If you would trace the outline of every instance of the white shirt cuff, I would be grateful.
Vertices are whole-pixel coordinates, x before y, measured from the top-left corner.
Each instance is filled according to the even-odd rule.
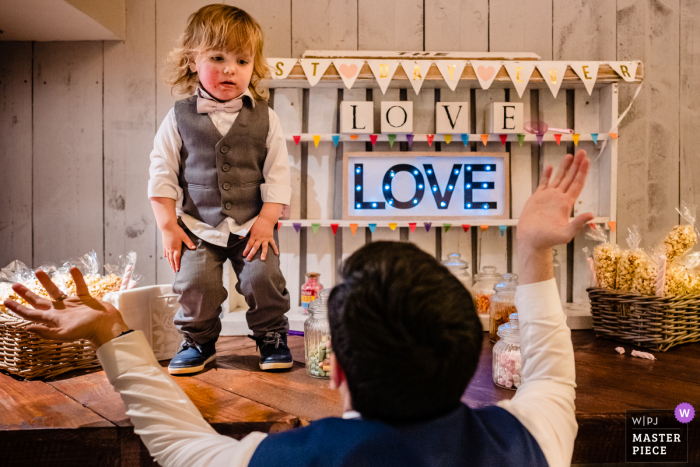
[[[281,203],[279,204],[289,205],[291,201],[292,189],[291,187],[285,185],[263,184],[261,186],[261,195],[263,202],[268,203]]]
[[[102,345],[97,351],[97,356],[101,363],[110,383],[114,385],[115,380],[121,375],[134,368],[142,365],[146,365],[160,367],[156,358],[142,331],[135,331],[125,335],[114,339]]]
[[[160,197],[169,198],[177,200],[179,196],[178,189],[169,183],[164,183],[163,180],[155,179],[149,179],[148,184],[148,194],[149,198],[154,197]]]
[[[545,319],[562,314],[563,312],[559,291],[554,278],[549,280],[525,285],[518,286],[516,290],[515,301],[516,307],[519,311],[518,315],[520,323]],[[525,314],[520,312],[525,310]]]

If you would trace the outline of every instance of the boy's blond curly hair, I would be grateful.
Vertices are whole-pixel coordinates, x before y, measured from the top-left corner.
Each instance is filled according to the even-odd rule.
[[[254,57],[253,71],[249,89],[256,100],[268,100],[270,91],[262,85],[262,81],[269,73],[269,68],[263,53],[264,36],[260,25],[247,13],[239,8],[222,4],[212,4],[203,7],[189,17],[187,27],[179,38],[177,47],[170,52],[168,59],[171,74],[165,79],[174,91],[184,94],[193,94],[199,83],[197,72],[190,71],[190,66],[198,53],[212,49],[235,50],[245,50]]]

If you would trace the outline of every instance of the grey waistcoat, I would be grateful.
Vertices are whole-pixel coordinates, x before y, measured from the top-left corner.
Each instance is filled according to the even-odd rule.
[[[262,171],[267,152],[266,141],[269,129],[268,105],[264,102],[256,102],[254,108],[248,96],[243,97],[244,105],[228,133],[223,137],[206,113],[198,114],[196,105],[197,97],[193,96],[176,102],[174,112],[181,140],[179,182],[184,192],[182,211],[213,227],[217,226],[229,216],[241,225],[259,214],[263,204],[260,187],[264,180]]]

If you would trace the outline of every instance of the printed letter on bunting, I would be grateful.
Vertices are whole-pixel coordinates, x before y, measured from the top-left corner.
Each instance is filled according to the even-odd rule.
[[[635,81],[636,77],[636,73],[638,66],[639,62],[635,61],[617,61],[615,62],[609,62],[609,64],[617,73],[620,76],[626,81],[631,82]]]
[[[554,97],[556,98],[562,83],[567,67],[566,62],[559,62],[547,61],[545,62],[537,62],[537,67],[544,80],[549,87]]]
[[[270,68],[271,74],[272,79],[285,79],[289,74],[297,62],[297,59],[271,58],[266,59]]]
[[[413,130],[413,101],[381,101],[381,133],[411,133]]]
[[[470,61],[482,89],[488,89],[496,77],[502,66],[502,62],[494,61]]]
[[[373,101],[360,101],[356,102],[348,101],[341,101],[341,133],[360,134],[370,134],[374,133]]]
[[[436,60],[435,62],[445,81],[453,92],[455,90],[460,79],[463,71],[466,65],[466,60]]]
[[[364,60],[358,59],[334,59],[333,63],[345,85],[349,89],[351,89],[364,64]]]
[[[469,116],[470,108],[468,102],[438,102],[436,105],[436,133],[452,134],[455,133],[463,133],[468,134],[470,129],[469,126]]]
[[[569,65],[583,82],[586,89],[591,96],[596,81],[600,62],[579,62],[569,62]]]
[[[301,59],[300,63],[310,85],[315,86],[319,81],[324,74],[331,62],[331,59]]]
[[[535,67],[533,63],[525,62],[509,62],[504,64],[505,67],[519,96],[521,98],[527,86]]]
[[[395,60],[368,60],[367,62],[376,79],[384,95],[398,66],[399,62]]]
[[[430,68],[432,61],[428,60],[406,60],[400,62],[408,78],[417,96],[421,88],[424,80]]]

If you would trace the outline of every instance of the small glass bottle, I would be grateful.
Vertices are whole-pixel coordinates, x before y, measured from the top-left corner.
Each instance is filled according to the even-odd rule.
[[[307,373],[310,376],[318,378],[329,378],[330,374],[330,356],[332,352],[331,346],[330,327],[328,319],[328,298],[330,294],[330,289],[324,289],[319,292],[317,299],[312,302],[309,308],[311,315],[304,323],[305,358]]]
[[[518,275],[509,273],[503,276],[503,281],[495,286],[496,293],[491,298],[489,324],[489,335],[491,342],[496,343],[499,338],[497,333],[500,326],[508,322],[510,314],[518,312],[515,306],[515,294],[518,282]]]
[[[315,272],[306,272],[307,281],[302,285],[301,290],[301,303],[304,310],[307,314],[310,303],[314,301],[317,297],[319,291],[324,288],[319,281],[320,274]]]
[[[558,259],[557,260],[558,253],[556,249],[552,249],[553,255],[553,271],[555,280],[559,294],[560,298],[563,298],[562,288],[561,269],[561,265]]]
[[[490,312],[490,302],[491,296],[495,293],[494,286],[501,281],[503,277],[494,266],[484,266],[481,273],[475,274],[475,282],[473,287],[471,290],[472,296],[475,303],[475,307],[478,314],[488,316]]]
[[[461,255],[458,253],[453,253],[448,255],[446,260],[442,264],[448,268],[460,281],[464,285],[467,290],[471,290],[472,286],[472,278],[468,271],[469,263],[461,259]]]
[[[514,313],[509,316],[509,321],[498,328],[498,335],[500,339],[495,345],[493,349],[492,370],[493,381],[495,385],[502,388],[515,390],[520,387],[522,374],[521,365],[519,322],[517,313]]]

